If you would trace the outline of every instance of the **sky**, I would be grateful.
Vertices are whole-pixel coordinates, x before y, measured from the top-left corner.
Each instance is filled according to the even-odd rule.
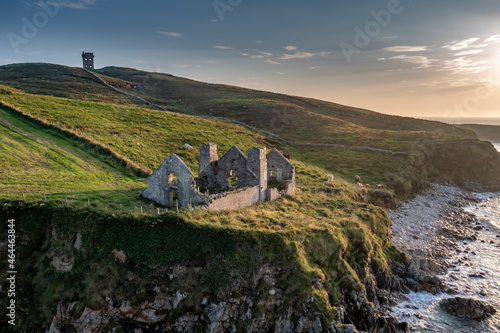
[[[500,117],[500,0],[369,0],[350,1],[342,0],[127,0],[13,0],[3,1],[0,16],[0,65],[23,62],[44,62],[81,67],[81,51],[94,52],[96,68],[118,66],[171,74],[211,83],[221,83],[262,90],[320,99],[395,115],[438,119],[443,118]]]

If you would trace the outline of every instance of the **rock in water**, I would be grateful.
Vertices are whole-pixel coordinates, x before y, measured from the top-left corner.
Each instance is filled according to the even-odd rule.
[[[484,319],[491,315],[494,315],[496,312],[495,308],[489,304],[485,302],[473,299],[467,298],[457,297],[445,299],[440,302],[440,308],[450,314],[457,316],[464,316],[470,318],[470,319],[479,321]]]

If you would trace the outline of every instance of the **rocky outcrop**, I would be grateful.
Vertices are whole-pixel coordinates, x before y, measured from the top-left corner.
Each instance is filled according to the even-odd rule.
[[[494,307],[487,303],[482,301],[469,298],[456,297],[442,300],[439,305],[441,309],[455,316],[461,316],[466,317],[470,319],[478,321],[483,320],[487,318],[492,315],[496,314],[496,311]]]
[[[304,332],[319,333],[356,333],[357,329],[389,333],[403,332],[407,330],[407,325],[383,314],[383,307],[392,303],[389,299],[393,295],[387,290],[380,289],[376,286],[392,288],[391,284],[384,281],[378,283],[373,277],[367,277],[364,281],[365,289],[358,291],[345,289],[341,300],[336,305],[333,318],[329,318],[316,308],[316,298],[302,299],[295,299],[294,304],[290,304],[290,297],[278,286],[281,275],[290,273],[283,266],[263,263],[236,288],[241,291],[227,293],[223,292],[216,295],[208,293],[200,295],[198,290],[184,290],[170,289],[160,282],[164,278],[171,282],[179,281],[190,275],[201,272],[199,267],[195,269],[180,265],[169,267],[152,267],[152,284],[145,290],[136,290],[134,295],[106,297],[104,306],[94,309],[82,302],[60,303],[50,325],[49,333],[74,332],[83,332],[94,333],[115,329],[134,332],[195,332],[199,331],[215,333],[245,331],[250,332],[300,333]],[[124,251],[115,249],[111,252],[116,263],[125,266],[132,262]],[[319,277],[310,281],[316,290],[323,290],[325,281]],[[400,278],[395,277],[398,281],[398,290],[407,290]],[[137,279],[129,271],[128,279]],[[257,285],[266,285],[258,290],[254,289]],[[137,295],[147,295],[141,299],[139,303]],[[113,293],[120,294],[116,289]]]
[[[132,305],[127,301],[122,301],[121,304],[108,298],[106,307],[96,310],[86,307],[78,318],[73,318],[72,313],[77,303],[75,302],[65,306],[59,303],[56,314],[50,326],[49,333],[60,333],[66,331],[95,333],[116,327],[117,322],[124,329],[136,332],[187,332],[204,331],[213,333],[234,332],[241,331],[243,321],[249,325],[245,327],[245,332],[272,332],[281,333],[304,332],[320,333],[325,332],[357,332],[353,326],[346,327],[335,322],[327,323],[325,328],[325,318],[321,316],[308,316],[299,314],[296,310],[291,307],[285,310],[283,315],[276,320],[271,320],[271,316],[264,314],[256,316],[254,311],[257,306],[266,306],[266,304],[255,304],[250,297],[231,298],[225,301],[213,302],[207,298],[203,298],[200,308],[195,311],[181,311],[175,320],[166,320],[169,315],[178,308],[187,295],[178,291],[170,295],[159,292],[155,295],[154,300],[144,302],[138,305]]]

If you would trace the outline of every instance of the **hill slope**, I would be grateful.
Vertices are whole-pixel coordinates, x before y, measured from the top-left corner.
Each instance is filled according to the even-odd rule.
[[[385,183],[396,189],[399,194],[406,195],[425,186],[428,176],[437,174],[430,155],[435,154],[435,147],[444,147],[448,141],[465,140],[475,141],[476,136],[472,131],[441,123],[385,115],[373,112],[315,100],[221,85],[207,84],[163,74],[149,73],[123,68],[109,67],[98,71],[101,78],[118,89],[141,96],[153,102],[180,113],[219,116],[243,122],[259,130],[271,132],[287,140],[283,141],[268,136],[268,142],[291,154],[297,160],[305,160],[351,180],[357,173],[368,183]],[[80,69],[48,64],[20,64],[0,67],[0,83],[15,86],[25,91],[48,95],[66,95],[82,100],[94,100],[99,98],[103,101],[122,105],[133,103],[144,104],[119,93],[106,86],[92,75]],[[376,151],[356,149],[360,147],[366,147],[403,152],[403,155],[384,154]],[[78,128],[77,118],[67,119],[62,122],[71,128]],[[67,92],[59,82],[66,82],[70,79],[71,87]],[[24,102],[16,98],[4,98],[19,106]],[[416,150],[422,157],[408,159]],[[44,79],[31,81],[26,78],[38,76]],[[407,162],[422,160],[410,168]],[[142,136],[148,133],[143,131],[134,135]],[[27,108],[36,108],[36,102]],[[54,119],[64,115],[59,112]],[[92,125],[87,128],[93,132]],[[403,177],[394,176],[405,173]],[[130,152],[124,151],[126,157]],[[95,92],[88,95],[87,91]],[[490,175],[489,179],[496,178]]]
[[[318,120],[311,123],[317,125],[325,121],[331,125],[346,127],[353,124],[367,128],[386,130],[418,131],[437,132],[455,135],[469,135],[471,133],[446,124],[410,118],[386,115],[371,111],[328,102],[305,98],[265,92],[230,86],[204,83],[165,74],[149,73],[127,68],[107,67],[96,71],[107,76],[123,80],[114,82],[119,88],[135,93],[152,101],[172,109],[199,114],[210,114],[228,117],[243,121],[253,126],[270,129],[284,125],[297,123],[304,125],[303,117],[310,121],[315,116]],[[276,122],[281,124],[272,124],[274,117]],[[132,85],[124,82],[132,82]]]
[[[0,66],[0,83],[23,91],[28,93],[76,99],[82,99],[91,101],[106,102],[124,105],[141,105],[135,99],[127,97],[112,90],[105,86],[92,75],[81,69],[64,66],[40,63],[27,63],[25,64],[15,64],[4,66]]]

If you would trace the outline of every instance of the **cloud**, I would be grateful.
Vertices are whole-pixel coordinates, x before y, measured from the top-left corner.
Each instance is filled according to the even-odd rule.
[[[392,57],[388,59],[395,60],[399,60],[417,65],[419,66],[415,67],[413,68],[415,69],[423,69],[431,67],[432,62],[436,61],[428,58],[424,56],[413,56],[401,55],[393,57]]]
[[[265,56],[269,57],[273,56],[273,54],[268,52],[264,52],[256,50],[257,52]]]
[[[448,50],[456,51],[468,48],[473,44],[481,38],[468,38],[470,39],[461,40],[457,40],[443,46],[443,48],[450,49]]]
[[[477,61],[473,61],[472,59],[464,57],[460,57],[444,61],[444,67],[439,71],[448,71],[453,73],[451,74],[473,74],[480,73],[489,69],[492,66],[488,66],[488,61],[483,60]]]
[[[312,67],[308,67],[308,69],[313,70],[318,69],[321,67],[319,66],[310,66]]]
[[[280,72],[275,72],[279,75],[286,75],[286,73]]]
[[[255,43],[260,44],[264,43],[262,42],[264,41],[258,40],[256,41],[255,42]]]
[[[387,59],[383,57],[380,58],[377,58],[378,61],[384,61]]]
[[[239,54],[243,56],[250,57],[252,59],[260,59],[264,58],[264,55],[253,55],[246,53],[241,53]]]
[[[89,9],[90,6],[95,5],[96,5],[96,0],[85,0],[75,1],[59,0],[57,1],[51,1],[47,3],[52,4],[56,4],[60,7],[70,8],[75,9]],[[36,5],[38,6],[42,6],[42,2],[37,2]]]
[[[484,40],[484,42],[488,42],[488,43],[492,42],[496,42],[500,41],[500,35],[494,35]]]
[[[264,63],[275,65],[281,65],[281,63],[268,59],[267,59],[263,61],[266,62]]]
[[[286,46],[282,48],[288,51],[293,51],[297,50],[297,47],[295,46]]]
[[[383,51],[398,52],[404,53],[409,52],[421,52],[429,50],[427,46],[393,46],[391,47],[387,47],[382,49]]]
[[[179,65],[174,65],[174,67],[181,68],[199,68],[203,66],[199,65],[191,65],[185,64],[181,64]]]
[[[230,50],[234,49],[233,47],[223,46],[218,45],[214,46],[214,48],[224,50]]]
[[[462,56],[471,55],[475,55],[480,53],[484,51],[482,50],[465,50],[467,51],[463,51],[455,54],[453,55],[458,57]]]
[[[157,31],[156,32],[156,33],[169,37],[181,38],[185,36],[184,35],[180,33],[173,32]]]
[[[323,52],[316,53],[304,52],[297,52],[294,54],[283,54],[278,56],[277,58],[282,60],[297,59],[305,59],[310,58],[316,56],[326,56],[332,52],[327,52],[323,51]]]

